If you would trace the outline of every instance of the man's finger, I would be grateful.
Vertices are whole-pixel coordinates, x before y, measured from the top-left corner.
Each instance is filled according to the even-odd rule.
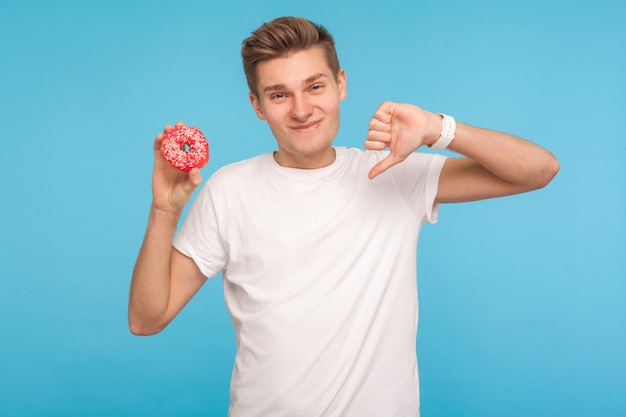
[[[199,168],[193,168],[189,173],[188,181],[186,184],[186,190],[189,194],[201,183],[202,179],[201,175],[200,170]]]
[[[389,143],[391,139],[391,135],[387,132],[375,131],[370,130],[367,134],[366,139],[368,141],[373,141],[382,142],[387,144]]]
[[[391,130],[391,124],[388,122],[383,121],[375,117],[371,118],[369,124],[369,129],[372,130],[380,131],[385,132],[390,132]]]
[[[387,143],[382,141],[366,140],[364,143],[364,148],[368,150],[376,150],[374,151],[384,150],[388,145]]]
[[[374,115],[374,119],[377,119],[384,123],[389,124],[391,122],[395,108],[393,102],[383,102],[377,109]]]
[[[156,136],[153,146],[154,151],[160,151],[162,142],[163,135],[161,134],[160,134]]]

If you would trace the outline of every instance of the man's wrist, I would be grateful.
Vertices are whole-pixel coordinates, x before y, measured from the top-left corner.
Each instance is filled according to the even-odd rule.
[[[439,114],[441,117],[441,130],[438,139],[432,144],[430,146],[431,149],[440,151],[446,149],[450,144],[454,140],[456,132],[456,123],[455,119],[451,116],[440,113]]]
[[[171,210],[160,208],[153,204],[150,209],[150,221],[163,222],[176,226],[182,214],[182,210]]]

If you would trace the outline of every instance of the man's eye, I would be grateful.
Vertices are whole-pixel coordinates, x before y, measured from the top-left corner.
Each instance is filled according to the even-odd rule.
[[[322,89],[323,86],[320,84],[316,84],[311,87],[311,90],[316,91]]]
[[[276,93],[271,96],[272,101],[273,100],[275,100],[284,98],[284,94],[280,93]]]

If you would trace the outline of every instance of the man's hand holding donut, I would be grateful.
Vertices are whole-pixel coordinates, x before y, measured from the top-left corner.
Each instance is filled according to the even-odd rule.
[[[162,141],[164,134],[175,128],[168,124],[164,129],[164,133],[157,135],[154,144],[154,168],[152,184],[153,198],[153,207],[161,211],[179,214],[187,203],[196,187],[201,183],[202,179],[199,168],[194,168],[186,172],[173,168],[170,164],[164,157],[161,151]],[[185,125],[181,122],[177,122],[175,127],[181,127]]]

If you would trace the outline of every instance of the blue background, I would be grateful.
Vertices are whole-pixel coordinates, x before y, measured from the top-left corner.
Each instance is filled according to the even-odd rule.
[[[348,75],[348,96],[342,106],[342,127],[335,144],[361,147],[371,115],[382,100],[404,101],[453,115],[460,121],[519,134],[549,148],[561,161],[561,172],[545,190],[503,199],[442,207],[438,225],[424,227],[419,252],[420,325],[418,338],[423,416],[626,416],[626,263],[625,258],[626,50],[626,3],[621,1],[334,1],[68,1],[1,1],[0,6],[0,120],[1,132],[0,169],[2,251],[0,257],[0,416],[225,416],[235,339],[222,298],[220,279],[210,280],[164,333],[147,338],[129,335],[126,313],[130,275],[145,229],[151,197],[152,140],[164,125],[179,120],[198,126],[208,135],[212,161],[203,171],[204,178],[225,164],[276,148],[269,130],[250,109],[239,54],[241,40],[262,23],[280,15],[302,15],[327,26],[335,36],[341,63]]]

